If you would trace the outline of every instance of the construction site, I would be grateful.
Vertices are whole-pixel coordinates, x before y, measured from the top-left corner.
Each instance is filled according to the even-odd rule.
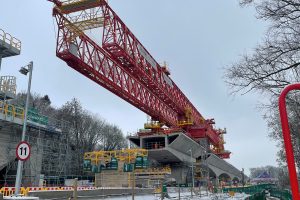
[[[129,198],[154,199],[184,198],[189,199],[224,199],[237,197],[239,199],[258,199],[254,195],[264,195],[262,191],[275,189],[275,185],[249,185],[249,179],[243,169],[239,169],[228,162],[232,153],[225,148],[224,136],[227,132],[225,128],[220,129],[213,118],[205,118],[171,78],[171,72],[166,62],[160,65],[110,6],[109,2],[105,0],[48,0],[47,4],[53,4],[52,13],[56,29],[56,55],[63,63],[65,67],[69,67],[93,82],[141,111],[149,116],[148,121],[137,126],[140,130],[127,136],[130,148],[84,152],[82,166],[75,166],[75,150],[68,140],[69,121],[60,120],[41,114],[39,110],[32,109],[27,105],[18,105],[13,103],[18,91],[16,77],[9,75],[0,75],[0,191],[5,199],[92,199],[117,197],[123,199]],[[0,70],[2,60],[17,57],[22,54],[22,42],[10,34],[8,30],[0,30]],[[33,69],[33,61],[20,70],[21,74],[29,75],[27,97],[30,93],[31,77]],[[22,158],[22,149],[21,145],[27,145],[29,153],[25,152],[26,158]],[[94,32],[99,33],[96,39],[90,36]],[[80,176],[77,169],[81,169]]]

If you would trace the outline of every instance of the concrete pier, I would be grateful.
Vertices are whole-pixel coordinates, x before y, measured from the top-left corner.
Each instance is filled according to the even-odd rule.
[[[128,139],[134,144],[141,148],[147,149],[149,152],[149,159],[155,160],[159,163],[164,164],[170,164],[172,171],[171,177],[175,179],[177,183],[186,183],[187,179],[186,178],[192,162],[195,163],[198,158],[202,155],[206,155],[205,161],[210,172],[210,177],[215,180],[216,183],[218,183],[219,178],[224,176],[229,177],[232,181],[233,179],[242,180],[242,172],[229,163],[212,153],[204,153],[209,151],[204,147],[208,145],[205,140],[197,142],[192,139],[185,134],[180,132],[167,135],[163,134],[154,134],[150,135],[146,134],[137,136],[129,136]],[[192,151],[192,159],[191,156],[190,151]]]

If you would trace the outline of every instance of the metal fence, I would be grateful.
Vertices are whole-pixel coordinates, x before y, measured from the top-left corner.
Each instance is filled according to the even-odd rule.
[[[271,196],[274,197],[278,198],[282,200],[292,200],[292,195],[290,191],[288,190],[282,190],[274,188],[270,190],[269,191]]]

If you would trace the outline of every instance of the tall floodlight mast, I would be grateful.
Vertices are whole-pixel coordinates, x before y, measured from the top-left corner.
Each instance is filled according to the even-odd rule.
[[[211,149],[214,153],[222,158],[229,158],[230,152],[224,150],[224,144],[223,135],[226,131],[214,128],[214,119],[205,119],[177,86],[170,77],[170,73],[166,66],[158,63],[118,16],[110,7],[105,0],[69,0],[65,1],[53,0],[48,0],[55,4],[53,11],[53,16],[57,19],[58,29],[56,55],[61,59],[65,61],[69,66],[144,112],[151,116],[152,122],[147,127],[154,130],[164,131],[163,126],[169,127],[169,130],[175,129],[184,131],[187,135],[197,141],[202,138],[207,138],[211,145]],[[102,31],[96,41],[92,39],[88,36],[87,32],[94,29]],[[97,41],[102,41],[101,45]]]

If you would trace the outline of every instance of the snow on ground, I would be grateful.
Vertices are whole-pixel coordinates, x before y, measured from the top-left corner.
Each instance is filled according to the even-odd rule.
[[[186,192],[181,194],[180,193],[181,199],[188,200],[224,200],[243,200],[250,195],[236,193],[234,197],[231,197],[227,194],[210,194],[212,193],[207,194],[206,192],[201,192],[201,197],[200,194],[195,195],[195,193],[192,199],[190,192]],[[178,193],[176,194],[169,194],[170,198],[168,199],[178,199]]]
[[[194,195],[192,199],[191,196],[190,192],[185,192],[180,194],[181,200],[243,200],[250,195],[236,193],[234,197],[231,197],[227,194],[207,194],[203,192],[201,195],[201,197],[197,195],[197,196]],[[158,195],[144,195],[142,196],[135,196],[134,200],[160,200],[162,196]],[[132,200],[132,196],[120,196],[120,197],[100,198],[98,199],[114,200]],[[169,193],[169,198],[163,198],[166,200],[178,200],[178,193]],[[97,198],[89,199],[84,198],[86,199],[84,200],[97,200]]]

